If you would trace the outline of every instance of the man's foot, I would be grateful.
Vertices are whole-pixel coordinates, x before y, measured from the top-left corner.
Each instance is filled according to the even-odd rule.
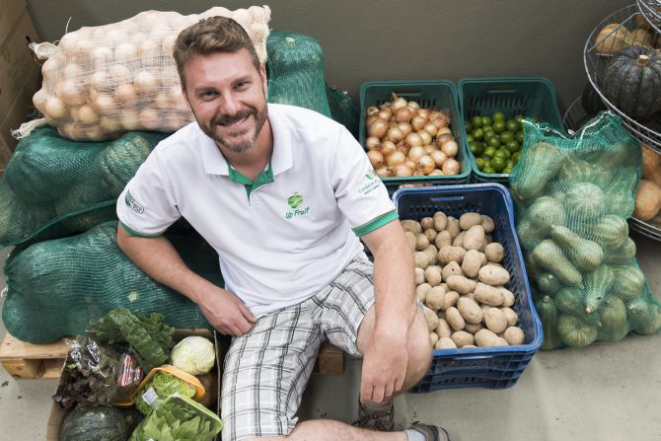
[[[382,407],[377,407],[373,408],[359,403],[358,419],[352,424],[353,426],[365,429],[389,432],[394,430],[394,405],[392,399],[390,402]]]
[[[409,441],[450,441],[449,435],[445,429],[441,427],[426,424],[418,422],[414,422],[410,427],[404,430],[408,437]]]

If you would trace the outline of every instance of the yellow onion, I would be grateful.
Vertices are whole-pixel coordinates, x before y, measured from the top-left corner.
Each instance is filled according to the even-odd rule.
[[[432,121],[441,117],[442,113],[437,110],[432,110],[429,114],[429,119]]]
[[[438,131],[437,132],[437,136],[444,134],[447,134],[445,133],[452,135],[452,132],[450,128],[448,127],[440,127]]]
[[[378,117],[377,115],[370,115],[366,120],[366,127],[368,127],[379,118]]]
[[[437,151],[436,147],[432,144],[427,145],[423,146],[424,149],[426,154],[430,155],[435,151]]]
[[[396,144],[396,150],[399,151],[400,151],[406,155],[408,155],[410,148],[406,143],[405,141],[401,141]]]
[[[116,114],[119,108],[115,100],[111,96],[103,94],[97,95],[92,102],[92,106],[100,113],[103,115]]]
[[[449,113],[446,111],[441,111],[439,116],[435,119],[441,127],[447,127],[451,124],[451,119]]]
[[[416,164],[417,168],[423,172],[426,175],[430,174],[434,170],[436,166],[435,161],[431,157],[427,155],[423,155],[417,160]]]
[[[148,107],[144,109],[139,113],[139,120],[142,127],[149,130],[153,130],[158,127],[160,122],[158,110]]]
[[[419,115],[417,116],[411,120],[411,124],[413,128],[416,132],[423,129],[428,122],[428,121],[429,120]]]
[[[392,167],[392,171],[394,175],[394,176],[399,177],[412,176],[413,172],[413,169],[406,165],[403,164]]]
[[[384,165],[384,159],[383,155],[380,151],[376,150],[372,150],[366,153],[374,169],[378,169]]]
[[[421,130],[416,133],[421,137],[422,141],[423,146],[424,145],[427,145],[431,143],[432,141],[432,135],[431,135],[427,132],[425,130]]]
[[[379,149],[381,145],[380,139],[374,136],[369,136],[365,141],[365,147],[369,150]]]
[[[78,106],[82,105],[85,101],[85,96],[82,89],[81,84],[79,81],[72,79],[66,79],[59,84],[57,90],[57,95],[66,105],[71,106]]]
[[[405,122],[399,122],[397,125],[397,126],[404,134],[406,136],[412,132],[412,127],[409,123]]]
[[[423,139],[419,133],[411,133],[406,136],[406,143],[409,147],[422,146],[423,144],[427,144],[423,141]]]
[[[383,109],[378,112],[378,117],[387,121],[391,119],[393,115],[393,113],[388,109]]]
[[[405,136],[403,132],[397,127],[393,127],[387,130],[387,138],[391,141],[395,142],[396,143],[404,139]]]
[[[458,151],[458,145],[455,141],[451,140],[453,141],[448,141],[441,145],[441,150],[445,153],[450,157],[454,157],[457,155]]]
[[[415,162],[421,157],[425,155],[426,154],[425,149],[421,146],[415,146],[410,149],[408,154],[408,158]]]
[[[383,155],[387,157],[390,154],[395,151],[396,151],[396,144],[389,140],[385,140],[381,143],[381,147],[380,149]]]
[[[376,106],[371,106],[367,108],[366,112],[368,116],[371,116],[376,114],[380,111],[379,110]]]
[[[386,120],[379,118],[368,126],[368,136],[374,136],[378,138],[382,138],[386,134],[387,130],[387,126],[388,124]]]
[[[429,110],[427,109],[420,109],[418,113],[418,116],[422,117],[428,120],[429,118]]]
[[[52,119],[59,119],[65,117],[67,114],[67,109],[64,103],[57,97],[52,96],[47,99],[44,108],[46,116]]]
[[[437,167],[442,167],[442,166],[446,161],[448,159],[447,155],[443,152],[439,150],[436,150],[430,154],[431,157],[434,161]]]
[[[404,162],[404,166],[405,165],[413,170],[417,169],[416,168],[416,162],[410,159],[408,159]]]
[[[432,136],[432,137],[436,135],[438,129],[434,124],[428,123],[430,124],[426,124],[423,129],[424,130]]]
[[[460,171],[460,166],[459,162],[451,158],[450,158],[443,163],[442,170],[445,175],[457,175]]]
[[[452,134],[444,133],[443,134],[437,135],[436,141],[439,147],[448,141],[454,140],[454,136],[453,138]]]
[[[444,175],[444,173],[439,169],[434,169],[429,175],[429,176]]]
[[[385,166],[383,166],[376,170],[378,176],[383,178],[384,177],[391,177],[392,175],[392,173],[388,167],[384,165]]]
[[[404,153],[400,151],[395,151],[388,155],[386,159],[386,164],[391,168],[402,164],[406,161],[406,157]]]
[[[407,106],[404,107],[400,108],[395,112],[395,117],[396,121],[401,122],[407,122],[407,123],[411,120],[412,116],[411,112]]]
[[[99,117],[98,115],[90,105],[84,105],[79,108],[78,115],[81,122],[87,124],[92,124],[96,123]]]
[[[419,107],[413,107],[409,105],[408,107],[411,112],[411,118],[416,118],[414,117],[418,116],[418,111]]]
[[[417,102],[413,101],[409,101],[408,104],[408,106],[416,109],[420,109],[420,105]]]
[[[399,97],[398,98],[396,94],[392,93],[392,96],[393,100],[391,104],[390,109],[393,113],[397,111],[399,109],[408,105],[408,103],[406,99]]]
[[[123,83],[116,87],[114,96],[118,103],[131,103],[137,98],[135,91],[133,87],[130,83]]]

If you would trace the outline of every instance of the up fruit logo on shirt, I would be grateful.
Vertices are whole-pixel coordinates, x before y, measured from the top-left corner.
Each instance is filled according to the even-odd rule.
[[[125,198],[125,202],[127,206],[137,213],[141,215],[144,211],[144,207],[135,200],[130,193],[130,192],[127,191]]]
[[[302,195],[297,192],[293,192],[295,193],[287,199],[287,204],[292,209],[285,214],[285,218],[289,220],[295,217],[298,217],[306,215],[309,212],[310,208],[309,206],[304,208],[299,209],[303,203],[304,199]]]
[[[377,174],[373,168],[370,168],[365,176],[367,182],[359,189],[359,194],[365,195],[370,193],[375,190],[380,186],[381,182]]]

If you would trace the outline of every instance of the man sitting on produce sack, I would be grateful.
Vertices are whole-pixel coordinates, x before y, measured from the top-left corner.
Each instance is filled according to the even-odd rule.
[[[416,422],[404,432],[376,432],[330,420],[297,421],[296,413],[322,341],[326,339],[353,356],[363,356],[359,425],[393,430],[392,396],[414,386],[428,370],[431,354],[428,328],[414,297],[414,261],[394,206],[360,146],[343,126],[309,109],[267,103],[265,71],[245,30],[232,19],[213,17],[189,27],[178,36],[174,52],[184,94],[197,120],[158,144],[119,198],[117,210],[122,225],[118,228],[118,245],[149,276],[194,300],[214,328],[233,337],[222,374],[222,440],[272,438],[292,440],[448,440],[444,429]],[[162,233],[182,215],[217,251],[227,289],[221,289],[190,271]],[[365,242],[375,257],[374,272],[358,237]]]

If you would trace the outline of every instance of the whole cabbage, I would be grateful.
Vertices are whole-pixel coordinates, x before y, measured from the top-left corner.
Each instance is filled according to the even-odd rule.
[[[175,367],[180,369],[192,375],[203,375],[209,372],[214,366],[216,357],[214,345],[211,341],[206,338],[198,336],[190,336],[180,341],[171,351],[171,364]]]
[[[192,398],[196,392],[195,386],[167,372],[159,371],[155,374],[140,391],[135,401],[136,406],[141,413],[148,415],[154,409],[159,406],[162,401],[166,398],[176,393]]]

